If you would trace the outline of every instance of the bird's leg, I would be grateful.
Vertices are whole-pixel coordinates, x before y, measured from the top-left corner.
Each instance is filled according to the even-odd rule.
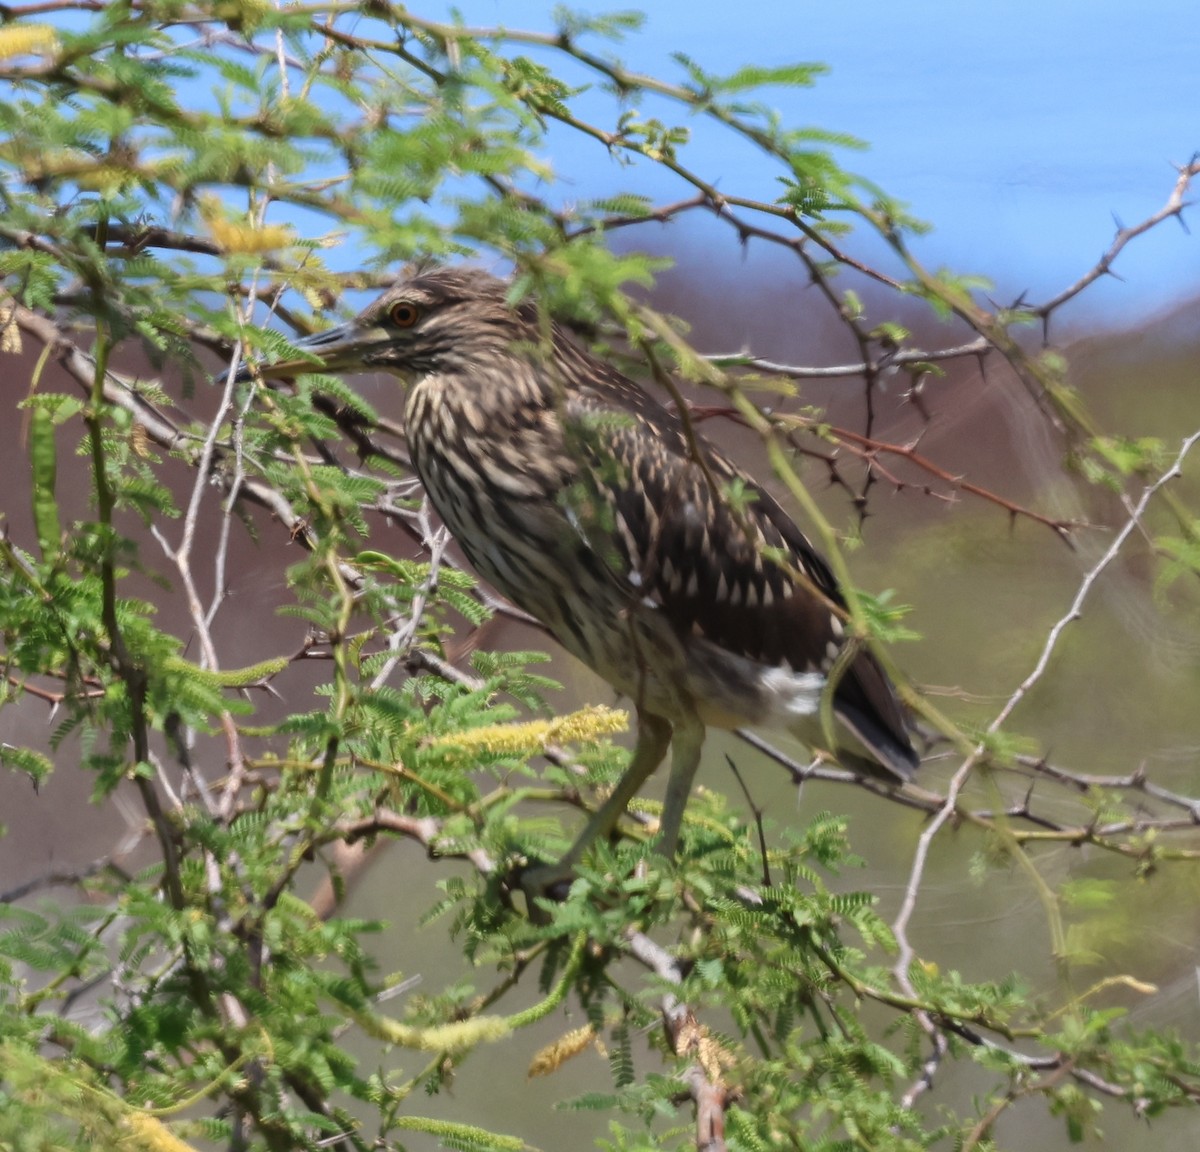
[[[676,851],[684,813],[699,763],[705,735],[704,725],[694,716],[685,721],[677,722],[674,727],[671,768],[665,799],[657,851],[669,860],[673,859]]]
[[[557,885],[567,883],[573,878],[576,867],[593,841],[611,832],[632,799],[663,759],[672,738],[672,725],[662,718],[639,710],[637,740],[628,766],[613,791],[591,818],[572,846],[557,863],[527,869],[521,877],[521,886],[529,896],[546,894]]]

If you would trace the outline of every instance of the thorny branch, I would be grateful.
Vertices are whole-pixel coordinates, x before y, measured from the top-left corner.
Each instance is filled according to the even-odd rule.
[[[1178,219],[1182,223],[1184,209],[1190,205],[1186,198],[1193,180],[1200,177],[1200,154],[1193,156],[1187,164],[1179,167],[1176,183],[1166,203],[1159,210],[1135,225],[1128,227],[1119,227],[1112,243],[1093,267],[1062,292],[1029,310],[1042,319],[1044,326],[1048,324],[1051,317],[1061,306],[1081,293],[1091,284],[1105,275],[1112,274],[1112,266],[1124,248],[1133,240],[1151,230],[1167,219]]]
[[[897,492],[914,489],[948,503],[954,500],[954,496],[897,476],[880,463],[879,456],[895,456],[905,460],[952,489],[972,495],[999,506],[1014,518],[1026,518],[1050,528],[1069,547],[1074,547],[1071,532],[1088,525],[1075,521],[1052,518],[969,481],[960,475],[953,475],[916,450],[915,444],[893,444],[806,417],[777,416],[776,420],[782,428],[804,429],[835,446],[827,454],[804,445],[794,430],[788,436],[789,442],[802,454],[819,460],[828,468],[830,481],[845,489],[858,504],[863,502],[838,470],[837,449],[845,448],[854,458],[867,462],[872,470],[882,475]],[[737,411],[726,406],[707,406],[687,405],[690,418],[697,423],[716,417],[729,418],[744,424]]]
[[[834,427],[828,430],[835,442],[839,442],[874,468],[879,468],[878,457],[882,455],[894,456],[907,461],[951,488],[998,505],[1013,517],[1021,517],[1032,520],[1049,528],[1069,547],[1073,547],[1072,531],[1083,526],[1077,522],[1053,518],[1021,505],[999,494],[974,483],[961,476],[953,475],[916,450],[915,445],[900,445],[878,440],[841,427]],[[889,474],[886,479],[899,491],[916,486]],[[930,487],[922,487],[924,494],[934,494]]]
[[[885,351],[878,360],[870,362],[823,366],[790,365],[756,356],[747,350],[730,353],[708,353],[704,357],[718,367],[748,369],[761,374],[798,379],[860,378],[868,372],[880,373],[908,366],[918,366],[926,363],[975,357],[988,354],[992,347],[985,339],[979,338],[968,343],[934,351],[915,349]]]

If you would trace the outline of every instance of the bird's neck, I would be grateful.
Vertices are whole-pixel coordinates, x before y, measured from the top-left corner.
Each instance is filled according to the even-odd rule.
[[[498,423],[504,426],[516,413],[542,410],[556,406],[556,390],[548,374],[521,357],[504,357],[484,365],[465,362],[451,370],[434,371],[421,376],[409,387],[406,405],[406,421],[410,428],[420,426],[427,417],[439,421],[447,420],[477,434],[485,434]]]

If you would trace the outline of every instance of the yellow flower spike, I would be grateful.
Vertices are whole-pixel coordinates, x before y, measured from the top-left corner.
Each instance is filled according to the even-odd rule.
[[[466,1051],[482,1043],[492,1043],[506,1038],[513,1032],[510,1018],[495,1016],[484,1016],[423,1028],[408,1025],[374,1013],[358,1012],[355,1017],[360,1026],[370,1036],[396,1046],[417,1050],[455,1052]]]
[[[256,226],[245,221],[230,218],[224,206],[215,196],[201,197],[199,208],[213,241],[228,253],[254,254],[275,251],[290,246],[295,240],[295,234],[291,226],[281,225]]]
[[[436,737],[431,743],[435,746],[451,746],[468,750],[477,750],[500,754],[537,752],[551,745],[576,743],[593,740],[627,730],[629,717],[626,712],[601,706],[589,706],[561,717],[517,723],[489,725]]]
[[[527,1072],[528,1078],[551,1074],[563,1064],[593,1045],[596,1039],[596,1032],[590,1024],[568,1032],[537,1052],[532,1059]]]
[[[20,354],[22,350],[21,332],[15,321],[17,304],[15,300],[6,293],[0,293],[0,354]]]
[[[52,26],[41,24],[20,24],[0,28],[0,60],[31,54],[50,55],[58,50],[58,40],[56,32]]]
[[[121,1142],[122,1146],[140,1149],[146,1152],[196,1152],[193,1146],[175,1136],[165,1124],[148,1113],[133,1108],[122,1117],[121,1126],[129,1133]]]

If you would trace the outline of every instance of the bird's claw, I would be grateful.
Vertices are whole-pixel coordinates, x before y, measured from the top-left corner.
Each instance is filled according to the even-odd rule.
[[[570,863],[561,861],[551,864],[541,862],[525,865],[513,871],[513,888],[524,894],[529,920],[540,924],[548,922],[550,916],[541,901],[560,903],[566,899],[571,885],[575,877],[574,868]]]

